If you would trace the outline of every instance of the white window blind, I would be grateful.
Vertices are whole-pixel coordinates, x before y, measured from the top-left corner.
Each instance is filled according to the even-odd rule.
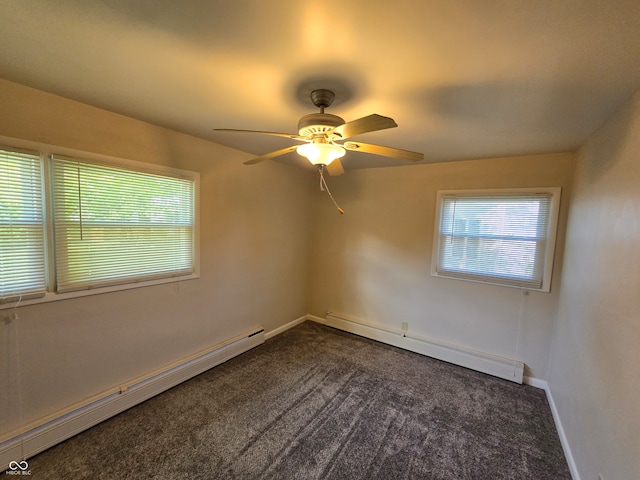
[[[0,148],[0,299],[15,300],[45,294],[46,288],[45,257],[45,231],[43,207],[43,184],[42,161],[38,152],[16,151]]]
[[[195,187],[192,179],[149,173],[54,156],[52,160],[54,233],[55,239],[56,289],[61,292],[191,274],[194,270],[194,193]]]
[[[555,229],[552,217],[557,209],[552,208],[554,195],[550,193],[477,194],[445,194],[440,196],[435,275],[532,289],[547,290],[551,265],[549,257],[552,253]]]

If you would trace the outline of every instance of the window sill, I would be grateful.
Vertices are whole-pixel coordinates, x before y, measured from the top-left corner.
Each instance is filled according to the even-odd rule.
[[[102,287],[62,293],[48,292],[43,296],[5,303],[0,303],[0,310],[15,308],[30,305],[52,302],[108,293],[139,288],[179,282],[196,279],[201,276],[196,273],[188,275],[150,280],[132,283]]]
[[[498,281],[493,281],[487,278],[476,278],[448,275],[444,273],[433,272],[430,274],[434,277],[452,280],[458,280],[466,282],[478,283],[483,284],[511,288],[515,288],[524,291],[528,291],[548,293],[550,292],[550,284],[544,284],[539,288],[518,284],[511,284],[506,282],[502,283]]]

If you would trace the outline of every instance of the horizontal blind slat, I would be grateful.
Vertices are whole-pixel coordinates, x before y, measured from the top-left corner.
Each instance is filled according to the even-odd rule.
[[[53,168],[54,214],[56,245],[56,279],[58,292],[140,281],[147,279],[189,274],[194,271],[194,181],[180,177],[166,176],[54,157]]]
[[[42,177],[43,173],[42,160],[38,152],[14,151],[10,149],[0,148],[0,297],[16,297],[21,298],[35,294],[43,294],[46,289],[45,248]]]
[[[441,201],[439,232],[439,256],[437,266],[438,274],[451,277],[501,283],[532,288],[541,288],[544,275],[544,253],[548,229],[551,194],[537,194],[536,195],[444,196]]]

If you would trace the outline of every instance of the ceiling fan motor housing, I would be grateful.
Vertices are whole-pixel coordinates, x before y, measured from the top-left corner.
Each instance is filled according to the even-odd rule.
[[[344,119],[336,115],[324,113],[314,113],[303,116],[298,123],[298,131],[299,135],[312,137],[315,135],[322,135],[336,127],[345,123]]]

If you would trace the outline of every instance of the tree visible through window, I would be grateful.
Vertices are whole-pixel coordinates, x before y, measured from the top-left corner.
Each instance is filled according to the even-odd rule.
[[[199,176],[195,173],[161,166],[150,166],[136,162],[97,158],[83,160],[10,147],[0,147],[0,305],[24,302],[35,303],[65,298],[61,293],[84,290],[65,297],[90,294],[90,290],[97,289],[96,293],[167,282],[180,278],[196,278],[198,274],[196,195]]]
[[[143,172],[61,158],[53,158],[54,226],[56,269],[56,283],[58,292],[164,277],[191,274],[194,270],[194,181],[189,179]]]
[[[15,301],[31,296],[45,295],[46,287],[45,258],[45,231],[43,205],[42,176],[42,161],[38,152],[32,152],[0,149],[0,300]]]

